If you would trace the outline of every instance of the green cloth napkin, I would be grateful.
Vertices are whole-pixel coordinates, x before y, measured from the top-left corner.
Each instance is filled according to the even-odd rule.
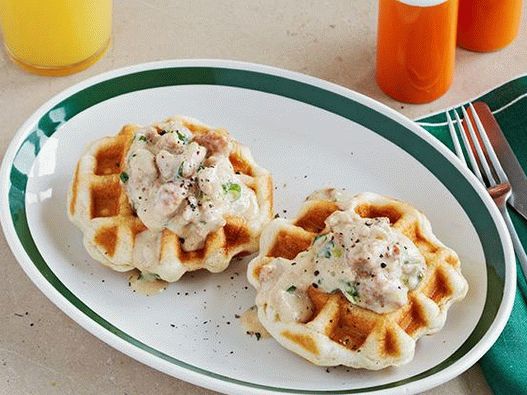
[[[511,317],[503,332],[495,344],[480,361],[480,363],[488,383],[495,394],[505,394],[509,395],[527,393],[527,284],[519,265],[517,263],[518,286]],[[473,101],[479,100],[485,102],[489,105],[523,168],[527,172],[527,74],[500,86]],[[417,122],[451,149],[454,148],[446,122],[445,113],[438,114],[419,119]],[[513,210],[509,209],[510,214],[523,245],[527,248],[527,221],[521,217]]]

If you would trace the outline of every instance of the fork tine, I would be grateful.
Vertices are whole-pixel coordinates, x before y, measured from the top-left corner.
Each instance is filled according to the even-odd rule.
[[[490,168],[487,162],[487,160],[482,150],[480,143],[473,126],[468,114],[464,106],[462,106],[463,117],[467,125],[468,130],[471,137],[472,142],[477,154],[479,161],[488,181],[491,187],[496,185],[496,181],[495,181]]]
[[[474,173],[481,183],[485,184],[482,176],[473,153],[471,149],[470,144],[467,139],[464,129],[462,125],[461,120],[456,109],[453,109],[458,128],[460,134],[469,158],[470,163]]]
[[[491,162],[499,178],[498,182],[509,182],[506,174],[502,167],[500,162],[489,139],[486,131],[472,103],[470,103],[469,106],[473,118],[482,140]]]
[[[454,146],[457,157],[466,165],[466,160],[461,148],[458,136],[454,128],[453,122],[450,115],[448,110],[447,109],[446,114],[447,120],[450,133]]]

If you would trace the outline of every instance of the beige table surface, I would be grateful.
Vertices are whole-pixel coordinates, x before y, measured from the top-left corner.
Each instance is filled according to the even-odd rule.
[[[370,96],[412,117],[426,114],[473,97],[517,75],[527,72],[527,30],[524,23],[520,35],[513,45],[498,53],[479,54],[458,50],[455,81],[449,92],[434,103],[419,106],[400,104],[381,93],[374,80],[374,72],[377,2],[368,0],[287,1],[257,0],[248,1],[202,0],[115,0],[113,44],[106,57],[86,71],[64,78],[46,78],[26,74],[10,63],[5,53],[0,52],[0,153],[2,157],[17,128],[38,106],[63,89],[90,76],[122,66],[155,60],[191,58],[225,58],[261,63],[298,71],[337,83]],[[106,345],[80,327],[57,308],[35,287],[17,264],[0,231],[0,255],[2,284],[0,288],[0,394],[171,394],[175,393],[204,394],[211,392],[175,379],[141,364]],[[483,394],[491,393],[477,365],[460,376],[426,394]]]

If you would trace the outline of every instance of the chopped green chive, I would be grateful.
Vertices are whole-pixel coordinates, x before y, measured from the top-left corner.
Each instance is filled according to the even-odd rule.
[[[318,240],[326,237],[328,235],[326,234],[320,234],[316,236],[315,237],[313,240],[313,244],[318,241]]]
[[[141,272],[138,277],[138,280],[149,281],[159,280],[160,278],[159,274],[146,272]]]
[[[177,175],[180,177],[183,177],[183,169],[184,161],[182,161],[178,169]]]
[[[334,249],[333,247],[333,255],[337,258],[338,258],[342,257],[343,253],[343,249],[339,247],[335,247]]]
[[[241,195],[241,188],[240,184],[234,183],[229,182],[229,183],[224,184],[223,183],[222,188],[225,194],[230,196],[231,201],[235,201],[239,199]]]
[[[177,134],[179,140],[186,144],[189,140],[187,136],[179,131],[180,130],[176,130],[176,134]]]
[[[352,301],[356,302],[359,298],[359,294],[357,288],[349,283],[349,288],[346,289],[346,293],[351,297]]]
[[[318,257],[330,258],[332,255],[332,251],[334,250],[335,246],[335,244],[333,240],[329,240],[318,253]]]
[[[120,175],[120,180],[124,183],[126,183],[129,179],[129,175],[125,172],[121,172]]]
[[[144,135],[140,135],[138,138],[139,142],[140,141],[146,142],[147,140],[145,136]]]
[[[296,289],[296,286],[292,285],[286,290],[289,293],[294,293]]]

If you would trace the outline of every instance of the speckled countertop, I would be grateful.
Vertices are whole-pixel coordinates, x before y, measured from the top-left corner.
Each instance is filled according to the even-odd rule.
[[[10,63],[4,52],[0,52],[0,151],[2,156],[16,130],[35,109],[59,91],[81,80],[104,71],[127,65],[154,60],[190,58],[224,58],[261,63],[298,71],[337,83],[370,96],[412,117],[420,116],[473,97],[517,75],[527,72],[527,31],[524,20],[520,35],[512,45],[498,53],[480,54],[458,50],[455,80],[449,92],[437,101],[424,105],[405,105],[386,97],[374,82],[374,68],[377,2],[368,0],[295,1],[281,0],[228,1],[224,0],[115,0],[113,44],[105,58],[84,72],[64,78],[46,78],[26,74]],[[211,392],[175,379],[141,364],[104,344],[71,320],[50,302],[31,282],[16,263],[0,231],[0,261],[2,265],[2,284],[0,291],[0,394],[171,394],[175,393],[202,394]],[[490,392],[477,365],[459,377],[426,394],[484,394]],[[527,14],[526,1],[523,13]]]

